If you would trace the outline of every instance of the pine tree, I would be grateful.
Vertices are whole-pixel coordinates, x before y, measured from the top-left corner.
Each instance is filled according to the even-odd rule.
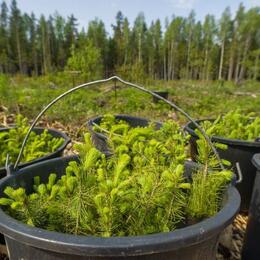
[[[159,79],[162,74],[163,76],[163,72],[161,69],[161,63],[162,65],[161,58],[162,53],[163,55],[162,48],[162,37],[161,24],[159,19],[154,23],[152,22],[150,27],[147,33],[147,48],[148,54],[147,52],[148,58],[148,71],[149,75],[155,79]]]
[[[134,38],[134,46],[131,46],[136,48],[137,52],[135,55],[135,62],[142,63],[145,56],[145,44],[146,38],[147,26],[145,20],[144,14],[143,13],[139,13],[134,22],[133,30],[133,34],[132,35]]]
[[[8,8],[4,0],[1,5],[0,20],[0,73],[8,73],[9,71],[9,61],[10,49],[8,39]]]
[[[10,31],[10,43],[12,52],[11,57],[13,61],[13,71],[17,71],[16,66],[18,66],[19,72],[22,73],[26,73],[26,63],[25,65],[26,60],[24,59],[26,59],[24,51],[25,43],[25,34],[24,21],[21,14],[20,10],[18,9],[16,0],[12,0],[11,4],[10,25],[9,23]]]
[[[108,59],[107,52],[108,52],[107,47],[107,34],[106,32],[104,23],[100,20],[96,19],[94,20],[89,22],[88,26],[88,30],[86,35],[87,39],[91,41],[93,44],[95,48],[99,49],[101,56],[101,60],[105,67],[105,71],[109,69],[106,65]]]
[[[56,63],[58,68],[64,68],[64,67],[66,63],[66,58],[67,58],[65,46],[65,19],[60,15],[56,12],[54,16],[54,24],[56,40],[55,49],[54,53],[56,54]]]
[[[204,80],[208,80],[213,78],[213,74],[214,60],[213,52],[214,42],[214,36],[216,33],[216,26],[214,16],[210,15],[207,15],[204,22],[203,27],[203,43],[204,51],[203,60],[204,58],[203,67],[203,73],[202,77]]]
[[[64,48],[65,46],[66,60],[67,60],[70,54],[70,49],[72,45],[76,45],[79,41],[78,40],[79,35],[77,27],[78,26],[77,19],[73,16],[75,15],[70,15],[68,18],[66,23],[64,27],[64,31],[65,43]]]
[[[51,70],[51,51],[50,40],[49,29],[49,25],[44,16],[45,15],[41,15],[39,22],[39,27],[38,31],[41,49],[41,55],[42,53],[41,60],[41,64],[42,73],[45,74],[49,73]]]
[[[175,17],[177,18],[173,18],[173,19],[169,25],[165,34],[164,44],[165,46],[167,55],[166,62],[168,68],[167,71],[167,79],[170,80],[176,79],[180,76],[179,75],[178,54],[178,49],[180,46],[181,41],[182,43],[182,37],[181,33],[183,30],[183,25],[184,23],[183,18],[179,17]]]
[[[116,16],[116,24],[112,26],[114,32],[113,37],[113,42],[115,45],[115,51],[114,56],[115,54],[116,65],[121,66],[123,63],[124,57],[123,46],[122,41],[123,43],[123,21],[124,17],[121,11],[119,11]]]
[[[29,31],[30,33],[30,47],[32,57],[33,71],[36,76],[39,74],[39,67],[38,54],[37,54],[39,50],[38,51],[37,30],[36,19],[34,13],[32,13],[30,17]]]
[[[127,18],[124,18],[122,32],[123,43],[124,55],[124,60],[123,64],[125,65],[130,62],[131,53],[130,38],[130,32],[129,23]]]
[[[219,40],[221,44],[221,50],[220,57],[219,68],[218,79],[221,80],[223,76],[223,71],[224,57],[226,45],[228,40],[229,40],[230,34],[231,23],[230,16],[231,18],[230,8],[226,8],[222,15],[220,22],[219,35]]]
[[[243,49],[241,63],[241,68],[239,74],[238,80],[243,80],[245,75],[246,69],[246,62],[249,56],[249,51],[252,44],[254,38],[258,31],[258,37],[259,35],[260,15],[260,8],[256,7],[251,9],[246,13],[244,21],[241,26],[242,28],[243,35],[242,39],[243,45]]]
[[[187,36],[187,52],[186,69],[186,78],[190,78],[190,64],[191,48],[193,33],[195,25],[195,12],[196,11],[192,10],[186,22],[185,29]]]

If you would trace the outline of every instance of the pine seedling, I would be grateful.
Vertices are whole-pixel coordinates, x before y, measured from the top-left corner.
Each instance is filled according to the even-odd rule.
[[[24,139],[29,129],[28,119],[23,117],[22,115],[17,115],[15,122],[17,128],[12,128],[8,131],[0,132],[0,166],[5,164],[7,154],[9,154],[9,158],[12,163],[17,158],[21,148]],[[63,138],[55,138],[51,135],[50,135],[46,129],[42,134],[37,134],[33,131],[31,132],[23,153],[22,162],[27,162],[41,157],[49,153],[54,152],[57,148],[61,146],[64,141]]]
[[[217,136],[226,138],[244,140],[253,141],[260,136],[260,118],[255,115],[254,113],[242,114],[240,110],[234,110],[236,111],[231,111],[224,115],[218,117],[214,122],[206,121],[208,120],[202,122],[201,125],[209,136]]]
[[[221,170],[219,166],[219,162],[208,143],[202,134],[198,131],[199,138],[197,141],[198,155],[197,159],[199,163],[198,169],[193,173],[192,180],[188,202],[187,213],[192,219],[199,220],[216,214],[221,206],[222,197],[226,187],[230,183],[233,176],[232,171],[226,170]],[[222,160],[226,165],[231,165],[227,160]],[[227,147],[219,145],[220,147],[225,149]]]
[[[12,209],[11,205],[15,201],[13,195],[16,190],[10,188],[12,192],[6,192],[7,198],[1,198],[0,203],[10,215],[26,223],[30,223],[34,226],[65,233],[100,236],[104,237],[138,235],[172,231],[184,222],[187,216],[197,218],[211,216],[219,207],[224,189],[229,180],[228,174],[217,170],[212,175],[207,172],[215,165],[215,161],[207,162],[207,167],[195,174],[193,182],[189,183],[184,174],[184,162],[187,157],[186,145],[188,140],[174,122],[168,122],[159,130],[155,130],[153,125],[142,128],[121,127],[127,122],[117,122],[109,116],[109,121],[106,133],[109,137],[109,145],[113,152],[112,156],[108,158],[94,147],[89,133],[84,135],[84,142],[75,146],[80,158],[79,162],[71,161],[66,168],[66,172],[58,180],[55,174],[51,174],[47,183],[42,183],[39,177],[34,178],[33,193],[28,195],[23,191],[22,207],[20,207],[21,201],[17,201],[19,207]],[[209,193],[210,190],[210,202],[216,206],[205,204],[207,197],[200,198],[201,194]],[[205,154],[201,156],[203,160],[213,157]],[[203,153],[209,153],[208,147],[203,147]]]

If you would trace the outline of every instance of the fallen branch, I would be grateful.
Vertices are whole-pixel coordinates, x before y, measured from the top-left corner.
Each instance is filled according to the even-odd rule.
[[[234,92],[234,95],[240,96],[244,96],[245,95],[250,96],[254,98],[257,98],[257,96],[259,93],[245,92]]]

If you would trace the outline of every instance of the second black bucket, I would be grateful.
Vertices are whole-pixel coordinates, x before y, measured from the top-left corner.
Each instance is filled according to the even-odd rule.
[[[107,137],[105,134],[95,131],[93,128],[94,124],[99,125],[103,117],[104,116],[99,116],[92,119],[87,122],[87,126],[91,134],[93,143],[94,143],[97,148],[98,149],[102,152],[107,153],[105,154],[110,154],[109,148],[107,142]],[[127,115],[115,115],[115,119],[118,120],[123,120],[128,123],[131,127],[144,127],[148,126],[151,121],[147,119],[144,118]],[[163,125],[160,123],[155,121],[155,125],[156,129],[158,129]]]
[[[247,226],[245,235],[244,240],[242,252],[242,259],[245,260],[259,260],[260,258],[260,249],[259,245],[260,237],[260,154],[255,154],[252,160],[253,163],[256,167],[257,168],[252,197],[250,205]]]
[[[7,246],[10,258],[12,260],[24,259],[31,260],[39,259],[44,260],[72,260],[76,259],[83,260],[146,260],[175,260],[179,259],[186,260],[212,260],[216,258],[216,254],[219,236],[226,226],[232,223],[235,216],[239,209],[240,197],[235,187],[230,186],[224,196],[223,206],[215,216],[211,217],[192,225],[169,232],[138,236],[120,237],[111,237],[107,238],[101,237],[64,234],[33,227],[20,222],[9,216],[0,207],[0,230],[5,236]],[[8,186],[15,188],[20,187],[24,187],[28,193],[33,190],[33,177],[40,176],[42,182],[47,182],[49,174],[55,172],[60,178],[64,173],[69,161],[77,159],[74,157],[63,157],[42,162],[20,169],[18,173],[0,180],[0,198],[4,195],[3,191]],[[186,174],[193,171],[191,167],[186,167]]]
[[[168,99],[169,93],[168,91],[153,91],[154,93],[166,99]],[[160,99],[154,96],[153,97],[153,101],[154,103],[158,103],[160,100]]]
[[[237,188],[240,193],[241,197],[241,211],[248,211],[252,194],[254,182],[256,174],[256,168],[251,162],[253,155],[260,152],[260,142],[254,142],[223,138],[221,137],[213,136],[212,141],[228,145],[228,149],[226,150],[217,149],[221,158],[230,161],[234,170],[237,175],[237,165],[241,170],[242,178],[243,178],[242,182],[237,184]],[[197,146],[196,142],[199,136],[195,132],[196,126],[191,121],[185,126],[185,130],[191,135],[190,142],[191,156],[194,161],[196,161],[197,151]],[[199,124],[205,120],[197,120],[196,122]]]

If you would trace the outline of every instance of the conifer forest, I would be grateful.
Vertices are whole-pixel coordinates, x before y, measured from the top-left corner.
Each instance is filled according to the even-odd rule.
[[[138,13],[134,22],[131,26],[127,17],[120,11],[115,15],[115,19],[112,25],[112,35],[108,34],[102,19],[96,18],[83,28],[79,28],[77,18],[72,14],[66,18],[57,12],[47,17],[43,15],[37,17],[32,13],[23,13],[19,8],[17,1],[13,0],[8,7],[5,1],[1,1],[0,14],[0,73],[13,74],[21,74],[31,76],[46,75],[50,73],[62,71],[80,71],[84,76],[86,80],[95,78],[106,77],[119,72],[124,75],[133,75],[137,78],[149,78],[159,80],[231,80],[237,83],[245,79],[259,80],[260,74],[260,7],[246,9],[241,2],[233,18],[229,6],[224,10],[219,20],[213,15],[208,14],[202,22],[197,19],[195,11],[191,11],[187,17],[174,16],[160,20],[155,20],[148,24],[145,19],[144,13]]]

